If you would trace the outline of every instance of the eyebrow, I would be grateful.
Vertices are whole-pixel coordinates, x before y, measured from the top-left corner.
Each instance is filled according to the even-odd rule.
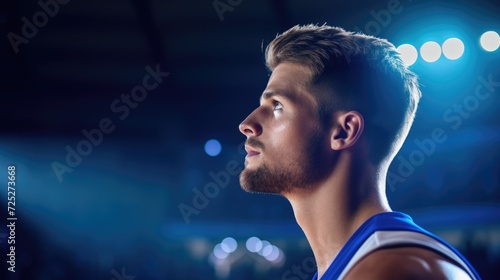
[[[279,96],[294,102],[296,101],[296,96],[287,91],[267,91],[263,93],[260,99],[261,102],[275,96]]]

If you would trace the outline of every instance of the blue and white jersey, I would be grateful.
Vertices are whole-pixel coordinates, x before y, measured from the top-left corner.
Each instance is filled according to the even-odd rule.
[[[425,230],[414,223],[409,215],[399,212],[384,212],[373,216],[362,224],[349,239],[320,280],[343,279],[347,273],[361,258],[374,251],[383,247],[392,246],[410,246],[414,245],[436,251],[453,260],[461,266],[469,275],[473,280],[480,280],[479,276],[475,270],[460,252],[448,243],[439,237]],[[313,280],[317,280],[317,273],[313,276]]]

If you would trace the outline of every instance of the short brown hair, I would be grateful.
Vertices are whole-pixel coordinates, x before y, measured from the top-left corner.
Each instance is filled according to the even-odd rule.
[[[309,85],[317,101],[319,119],[325,127],[329,126],[334,112],[340,110],[355,110],[361,113],[365,120],[365,132],[370,145],[370,158],[376,163],[390,163],[402,145],[408,133],[414,118],[417,106],[421,95],[416,75],[407,68],[393,44],[386,40],[358,33],[349,32],[339,27],[311,25],[301,26],[297,25],[278,36],[268,45],[265,51],[266,65],[271,72],[281,63],[286,62],[307,66],[312,71],[312,78]]]

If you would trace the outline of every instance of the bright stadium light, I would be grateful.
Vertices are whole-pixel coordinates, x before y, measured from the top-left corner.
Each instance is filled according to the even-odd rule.
[[[445,41],[442,46],[443,55],[449,59],[451,60],[455,60],[459,58],[463,55],[464,51],[464,44],[460,39],[456,38],[450,38]]]
[[[416,61],[418,57],[418,53],[416,48],[413,45],[409,44],[401,44],[397,49],[397,50],[401,55],[401,57],[404,63],[408,66],[413,65]]]
[[[494,31],[486,31],[488,32],[483,33],[481,37],[480,38],[480,43],[483,49],[489,52],[492,52],[499,48],[500,44],[500,37],[498,33]]]
[[[441,48],[439,44],[433,41],[430,41],[423,44],[420,49],[420,53],[423,59],[428,62],[434,62],[438,60],[440,58],[441,54]]]

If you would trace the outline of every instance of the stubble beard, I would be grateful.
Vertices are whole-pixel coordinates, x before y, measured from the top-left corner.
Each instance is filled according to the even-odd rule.
[[[267,162],[262,162],[257,168],[251,169],[245,167],[240,176],[240,184],[243,190],[252,193],[284,194],[297,189],[305,189],[321,180],[325,176],[326,170],[321,157],[324,137],[322,132],[317,131],[310,136],[305,147],[301,152],[302,156],[300,159],[287,158],[282,162],[274,162],[270,164]]]

